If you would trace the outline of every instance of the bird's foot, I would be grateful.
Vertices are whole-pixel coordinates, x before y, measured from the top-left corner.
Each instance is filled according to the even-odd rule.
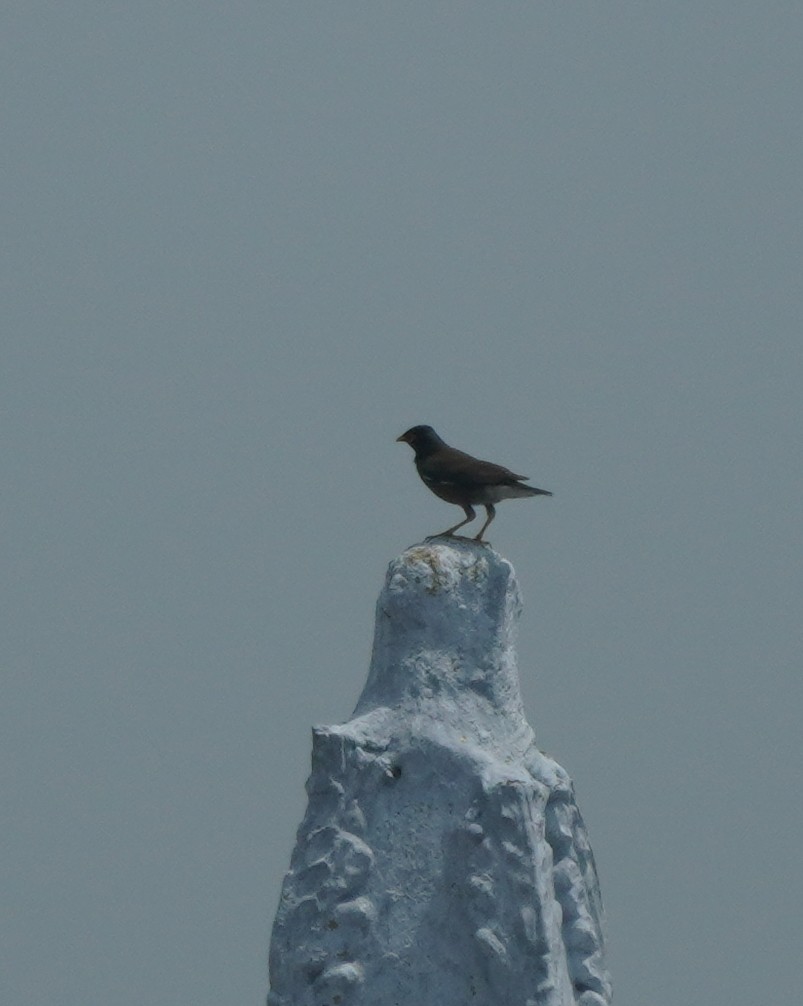
[[[488,544],[486,541],[464,535],[458,535],[448,531],[428,536],[423,540],[430,541],[445,538],[455,541],[477,543],[485,545]]]

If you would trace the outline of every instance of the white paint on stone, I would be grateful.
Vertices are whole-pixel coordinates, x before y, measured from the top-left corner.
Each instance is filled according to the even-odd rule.
[[[605,964],[602,909],[593,856],[569,778],[561,767],[538,750],[523,712],[514,645],[515,626],[522,604],[512,565],[490,548],[460,539],[438,539],[413,547],[391,562],[377,605],[374,649],[368,679],[352,719],[344,725],[314,728],[308,807],[284,883],[271,941],[269,1006],[606,1006],[610,1001],[610,983]]]

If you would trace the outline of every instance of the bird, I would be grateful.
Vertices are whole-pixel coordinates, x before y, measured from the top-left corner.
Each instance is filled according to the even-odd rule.
[[[439,498],[462,507],[465,513],[465,519],[444,531],[430,537],[452,536],[460,528],[475,519],[476,515],[473,505],[484,505],[488,517],[474,540],[482,543],[484,533],[495,516],[494,504],[504,499],[534,496],[553,496],[551,492],[523,484],[529,476],[518,475],[503,466],[481,460],[450,446],[428,425],[416,425],[397,438],[397,442],[407,442],[415,453],[414,462],[419,475],[427,487]]]

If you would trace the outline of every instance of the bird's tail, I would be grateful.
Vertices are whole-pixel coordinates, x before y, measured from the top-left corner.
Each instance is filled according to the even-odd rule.
[[[518,482],[505,488],[510,492],[507,498],[517,498],[541,495],[548,496],[553,496],[552,492],[544,490]]]

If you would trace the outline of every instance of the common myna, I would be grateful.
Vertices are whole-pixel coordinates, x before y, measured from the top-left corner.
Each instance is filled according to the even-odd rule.
[[[429,425],[418,425],[409,429],[396,440],[410,444],[415,453],[414,462],[419,475],[430,490],[443,500],[461,506],[466,514],[466,519],[434,537],[453,535],[456,530],[475,519],[476,513],[471,504],[484,505],[488,517],[474,540],[481,541],[483,534],[495,516],[495,503],[505,499],[540,495],[551,496],[551,492],[521,484],[528,476],[517,475],[505,467],[481,460],[447,445]]]

